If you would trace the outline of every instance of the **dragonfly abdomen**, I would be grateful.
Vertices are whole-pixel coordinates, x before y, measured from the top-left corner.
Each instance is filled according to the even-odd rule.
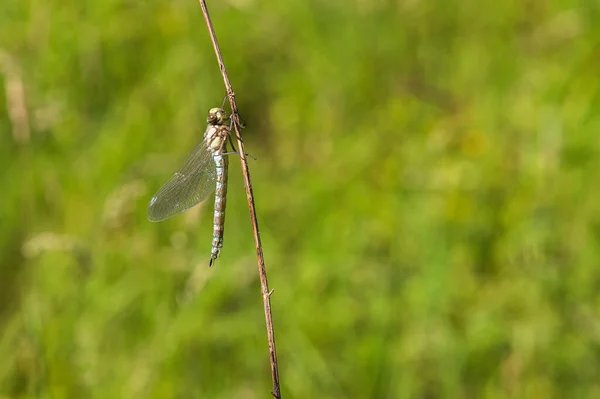
[[[210,265],[219,257],[220,251],[223,245],[225,214],[226,204],[228,169],[228,160],[227,156],[214,154],[213,156],[216,166],[216,181],[215,198],[214,221],[212,247]]]

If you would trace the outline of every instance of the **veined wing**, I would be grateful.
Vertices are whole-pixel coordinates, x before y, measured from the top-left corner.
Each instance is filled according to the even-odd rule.
[[[203,139],[193,150],[186,159],[181,167],[160,189],[151,200],[148,209],[147,215],[149,220],[153,222],[162,221],[186,210],[196,205],[208,197],[215,189],[216,167],[211,153],[207,148]]]

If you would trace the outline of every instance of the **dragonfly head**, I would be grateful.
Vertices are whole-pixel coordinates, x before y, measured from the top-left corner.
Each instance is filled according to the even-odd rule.
[[[227,119],[227,115],[225,111],[221,108],[213,108],[209,110],[209,111],[207,119],[207,123],[214,125],[220,125],[224,123]]]

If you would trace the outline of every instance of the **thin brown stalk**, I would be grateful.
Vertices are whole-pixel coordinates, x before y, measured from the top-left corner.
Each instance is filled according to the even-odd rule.
[[[216,56],[226,89],[231,109],[231,116],[233,120],[233,126],[237,141],[247,199],[251,221],[256,250],[257,261],[264,307],[272,377],[273,389],[271,393],[276,399],[281,399],[277,357],[271,308],[270,299],[272,292],[269,290],[267,276],[255,207],[254,199],[244,144],[242,138],[240,131],[240,124],[235,97],[224,63],[213,26],[204,0],[199,0],[210,37]]]

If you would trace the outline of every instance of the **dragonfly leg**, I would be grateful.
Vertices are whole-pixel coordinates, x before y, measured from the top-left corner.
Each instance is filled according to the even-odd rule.
[[[236,153],[237,155],[237,151],[235,151],[235,147],[236,148],[233,141],[231,137],[231,134],[229,134],[228,137],[230,143],[232,147],[232,151],[233,149],[235,154]],[[231,130],[230,131],[231,133]]]
[[[237,118],[240,129],[241,127],[242,129],[246,127],[246,124],[244,120],[239,113],[237,113]]]
[[[234,152],[229,152],[223,153],[220,155],[238,155],[239,157],[239,152],[237,151],[232,151]],[[245,155],[248,157],[252,158],[254,160],[258,160],[255,157],[250,154],[246,153]]]
[[[230,134],[229,133],[228,138],[230,143],[234,151],[230,152],[223,153],[222,155],[233,155],[231,154],[239,155],[239,152],[235,150],[235,146]],[[246,153],[246,155],[254,160],[256,160],[256,158],[250,154]],[[232,119],[230,129],[232,125],[233,124],[233,120]],[[231,133],[231,128],[230,131]]]
[[[246,123],[245,122],[239,113],[239,112],[236,113],[237,117],[238,125],[240,128],[244,128],[246,127]],[[223,101],[221,109],[224,109],[224,107],[228,98],[228,96],[226,95]],[[230,130],[231,129],[233,125],[233,118],[231,118]]]

